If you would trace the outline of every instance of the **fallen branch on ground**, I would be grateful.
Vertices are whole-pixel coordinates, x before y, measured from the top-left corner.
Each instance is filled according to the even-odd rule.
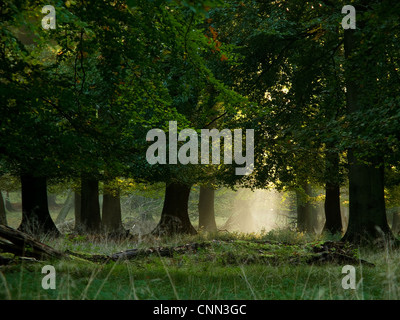
[[[22,257],[31,257],[40,260],[55,258],[64,258],[68,257],[63,253],[37,240],[33,237],[26,233],[9,227],[4,225],[0,225],[0,250],[4,252],[11,253],[17,256]]]

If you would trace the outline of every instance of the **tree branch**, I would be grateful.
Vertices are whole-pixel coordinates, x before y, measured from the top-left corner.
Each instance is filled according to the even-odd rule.
[[[224,116],[228,113],[226,110],[225,112],[212,120],[212,121],[205,125],[206,129],[208,127],[213,123]]]

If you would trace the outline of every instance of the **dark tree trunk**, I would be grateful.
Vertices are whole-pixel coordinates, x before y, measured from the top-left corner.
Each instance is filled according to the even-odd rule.
[[[346,233],[343,238],[344,241],[359,242],[368,242],[388,236],[393,237],[387,222],[386,215],[384,193],[384,169],[383,160],[379,156],[368,159],[362,159],[370,164],[363,163],[355,157],[356,149],[352,149],[348,151],[349,172],[349,221]],[[360,99],[363,89],[355,80],[350,77],[346,81],[347,112],[350,114],[358,111],[367,110],[373,106],[363,105],[361,107]],[[358,30],[345,30],[345,55],[348,60],[361,43],[363,34],[362,33],[363,26],[360,24]],[[357,63],[355,68],[354,66],[351,74],[360,76],[367,78],[369,74],[368,70],[360,69]]]
[[[7,225],[7,220],[6,215],[5,204],[3,196],[1,190],[0,193],[0,224],[3,225]]]
[[[367,159],[357,159],[355,155],[357,148],[348,150],[349,174],[349,220],[347,230],[342,240],[358,243],[370,243],[379,239],[389,238],[394,239],[387,222],[385,206],[384,191],[384,168],[383,159],[379,156],[371,157]],[[360,100],[361,96],[366,89],[362,87],[353,77],[357,76],[369,80],[372,86],[376,79],[372,79],[366,66],[359,67],[359,61],[353,61],[352,66],[351,75],[346,81],[347,112],[350,115],[354,112],[365,110],[366,111],[374,106],[366,105],[365,100],[361,106]],[[363,35],[363,24],[359,23],[356,30],[345,30],[345,37],[344,41],[346,58],[351,62],[351,55],[355,52],[362,41],[367,41]]]
[[[96,233],[100,232],[101,228],[101,218],[99,200],[99,193],[98,180],[91,178],[85,178],[87,177],[81,179],[81,204],[80,221],[78,221],[78,226],[77,231],[81,233]]]
[[[103,194],[102,215],[102,222],[103,228],[106,232],[113,233],[118,233],[123,232],[121,209],[119,190],[107,190],[106,187]]]
[[[304,191],[305,195],[301,194],[302,193],[296,190],[297,204],[297,227],[298,231],[303,232],[315,232],[314,228],[314,224],[316,216],[314,218],[314,213],[311,202],[307,200],[308,196],[311,196],[311,186],[308,182],[302,186]]]
[[[347,231],[343,238],[343,241],[358,242],[356,243],[366,242],[370,242],[374,240],[392,236],[390,228],[387,222],[385,206],[384,189],[384,170],[382,165],[378,168],[372,165],[362,164],[357,163],[351,150],[349,153],[349,218]]]
[[[154,235],[166,236],[178,234],[195,234],[197,233],[190,221],[188,213],[188,201],[191,187],[190,186],[178,183],[170,183],[166,188],[163,208],[160,221],[152,233]]]
[[[337,184],[328,182],[325,187],[326,193],[325,201],[324,206],[325,214],[326,222],[325,220],[324,230],[330,232],[331,234],[335,234],[341,232],[343,228],[342,226],[342,222],[340,206],[340,186]]]
[[[47,190],[46,177],[36,177],[29,174],[21,175],[22,206],[22,220],[18,229],[24,232],[39,236],[43,235],[58,236],[59,232],[51,218],[48,207]]]
[[[327,181],[325,187],[326,194],[325,195],[325,201],[324,205],[325,215],[326,221],[324,226],[324,230],[334,234],[341,232],[343,228],[342,223],[340,205],[340,185],[338,177],[339,175],[339,157],[337,153],[333,153],[327,152],[326,161],[326,171]]]
[[[217,228],[215,219],[214,200],[215,194],[215,190],[207,187],[201,186],[200,189],[198,209],[199,209],[199,228],[205,231],[217,231]]]

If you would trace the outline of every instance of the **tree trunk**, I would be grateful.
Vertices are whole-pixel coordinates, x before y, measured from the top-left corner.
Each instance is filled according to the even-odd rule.
[[[105,186],[103,195],[102,214],[102,222],[103,228],[106,232],[113,233],[120,233],[124,231],[122,224],[122,220],[120,200],[119,190],[108,190]]]
[[[314,227],[314,218],[316,219],[313,214],[313,210],[312,205],[308,199],[308,196],[311,196],[311,184],[307,183],[301,188],[303,188],[305,195],[298,191],[296,191],[297,203],[297,227],[298,231],[303,232],[315,232]]]
[[[398,235],[400,232],[400,212],[398,211],[397,211],[393,213],[392,226],[392,232],[394,235]]]
[[[85,178],[87,177],[81,179],[81,210],[80,219],[76,225],[78,233],[96,233],[100,232],[101,228],[101,220],[99,200],[99,193],[98,180],[91,178]]]
[[[168,236],[178,234],[195,234],[197,233],[190,221],[188,213],[188,201],[191,187],[180,183],[170,183],[166,188],[163,208],[160,221],[156,227],[152,232],[153,235]]]
[[[7,220],[6,215],[5,204],[3,196],[1,190],[0,193],[0,224],[3,225],[7,225]]]
[[[74,205],[74,198],[73,193],[70,189],[68,192],[67,198],[55,221],[56,225],[57,225],[64,222],[69,212]]]
[[[58,207],[58,204],[56,202],[57,195],[52,193],[48,194],[48,206],[49,208],[53,208]]]
[[[217,228],[215,219],[214,200],[215,194],[215,190],[211,188],[201,186],[200,189],[198,209],[199,209],[199,228],[205,231],[213,232],[211,231],[217,231]]]
[[[377,168],[373,165],[359,164],[353,155],[353,151],[349,151],[349,218],[347,231],[343,238],[343,241],[358,242],[356,243],[366,242],[370,242],[377,239],[381,239],[387,237],[392,237],[391,231],[387,222],[385,206],[384,189],[384,171],[383,166]]]
[[[6,210],[10,212],[14,212],[15,210],[10,201],[9,196],[9,191],[6,192],[5,206]]]
[[[58,236],[59,232],[51,218],[48,207],[47,190],[46,177],[36,177],[29,174],[21,175],[22,206],[22,220],[18,229],[24,232],[39,236],[43,235]]]
[[[79,230],[79,226],[82,224],[81,219],[81,197],[79,193],[75,191],[74,194],[74,208],[75,226],[75,230],[77,231]]]
[[[383,160],[380,156],[370,157],[369,159],[357,159],[355,155],[356,149],[348,149],[349,175],[349,220],[347,230],[342,240],[358,243],[370,243],[379,239],[390,238],[394,238],[387,222],[385,206],[384,189],[384,167]],[[364,88],[351,77],[346,80],[346,86],[347,110],[348,114],[363,110],[368,111],[372,106],[360,103],[360,97]],[[345,55],[348,60],[364,38],[362,32],[363,27],[360,23],[356,30],[345,30]],[[366,78],[369,76],[368,70],[363,70],[358,67],[359,61],[353,63],[352,76],[357,75]]]
[[[327,182],[325,187],[326,193],[324,206],[326,222],[325,220],[324,230],[330,232],[331,234],[335,234],[341,232],[343,228],[342,226],[342,222],[340,206],[340,186],[335,183],[331,183]]]
[[[337,153],[333,153],[327,152],[326,161],[326,173],[327,181],[325,187],[326,194],[325,195],[325,201],[324,205],[326,222],[325,221],[324,230],[334,234],[341,232],[343,228],[342,223],[341,213],[340,206],[340,184],[338,180],[339,170],[339,157]]]
[[[0,247],[4,252],[8,252],[20,256],[28,256],[33,257],[37,259],[53,259],[66,258],[65,254],[45,244],[38,241],[28,234],[11,228],[9,227],[0,225]],[[3,242],[3,239],[8,240]]]

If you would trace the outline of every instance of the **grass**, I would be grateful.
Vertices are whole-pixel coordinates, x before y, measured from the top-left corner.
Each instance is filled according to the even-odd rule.
[[[117,242],[110,239],[91,240],[86,237],[67,237],[47,243],[61,250],[70,250],[88,254],[111,254],[125,249],[165,246],[173,247],[187,243],[200,243],[205,244],[195,251],[176,252],[170,257],[160,256],[157,252],[139,257],[134,260],[103,263],[96,263],[77,258],[67,260],[32,262],[21,261],[15,264],[0,267],[0,299],[115,299],[119,300],[132,299],[183,299],[204,300],[215,299],[219,300],[236,299],[264,300],[293,299],[398,299],[400,295],[399,277],[400,271],[398,264],[400,252],[389,248],[380,250],[364,249],[348,251],[358,258],[374,263],[375,267],[366,266],[359,263],[355,265],[357,289],[343,290],[341,282],[344,275],[341,271],[345,263],[332,263],[312,264],[306,263],[314,247],[318,247],[325,239],[321,238],[313,239],[305,235],[287,231],[282,231],[261,235],[225,234],[204,234],[188,237],[177,237],[163,240],[153,239],[145,243],[128,241]],[[43,266],[48,264],[53,265],[56,271],[56,290],[44,290],[41,285],[44,276],[41,272]]]

